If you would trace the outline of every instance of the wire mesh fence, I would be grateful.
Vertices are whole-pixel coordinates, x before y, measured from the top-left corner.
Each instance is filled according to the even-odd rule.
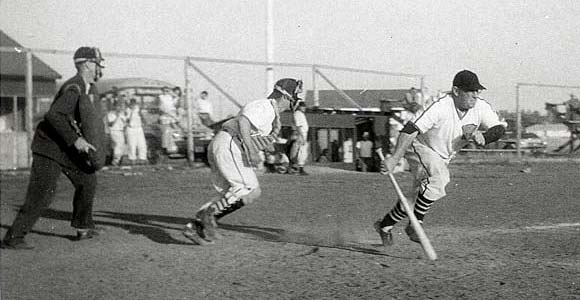
[[[281,78],[294,78],[303,80],[306,92],[303,96],[309,106],[353,107],[360,108],[359,102],[365,98],[364,93],[370,90],[398,90],[423,87],[423,77],[419,75],[302,63],[274,63],[197,57],[144,54],[103,53],[105,61],[104,76],[96,85],[105,115],[114,112],[116,105],[123,105],[126,110],[132,101],[136,102],[144,113],[143,124],[147,138],[149,158],[159,156],[164,150],[155,149],[160,147],[159,126],[162,113],[160,109],[160,97],[165,93],[163,88],[168,88],[172,98],[180,134],[180,144],[165,152],[180,157],[194,158],[196,152],[202,153],[204,143],[195,139],[212,135],[199,118],[199,108],[197,100],[202,92],[206,92],[213,108],[212,117],[214,121],[224,120],[237,114],[241,106],[253,100],[266,97],[273,87],[267,87],[266,68],[272,67],[275,81]],[[18,63],[16,73],[32,76],[32,80],[11,92],[3,92],[2,119],[25,124],[16,131],[26,130],[29,143],[35,124],[49,108],[53,97],[60,84],[76,73],[72,58],[74,51],[63,50],[12,48],[1,47],[1,51],[25,56],[32,52],[32,74],[28,74],[28,63],[25,59]],[[325,91],[337,92],[335,101],[331,104],[319,102],[317,95]],[[36,74],[42,68],[52,69],[60,78],[45,78]],[[356,90],[361,96],[355,99],[342,92]],[[14,103],[12,97],[20,97],[15,107],[9,107],[3,103]],[[39,59],[45,66],[34,64]],[[187,127],[194,130],[182,130]],[[30,105],[31,111],[27,112]]]

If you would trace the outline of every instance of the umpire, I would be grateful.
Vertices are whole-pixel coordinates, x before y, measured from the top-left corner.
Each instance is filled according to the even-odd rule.
[[[75,188],[71,226],[77,229],[76,241],[94,237],[99,234],[94,225],[92,217],[93,202],[97,185],[96,171],[103,166],[105,155],[103,144],[105,136],[101,110],[94,85],[102,76],[103,59],[98,48],[90,47],[81,47],[74,54],[74,61],[77,71],[76,75],[64,83],[56,95],[51,107],[37,127],[31,146],[33,157],[29,184],[25,201],[18,213],[11,227],[7,232],[2,243],[3,248],[12,249],[33,249],[31,245],[27,244],[24,238],[40,217],[44,209],[48,207],[52,201],[60,173],[64,173]]]

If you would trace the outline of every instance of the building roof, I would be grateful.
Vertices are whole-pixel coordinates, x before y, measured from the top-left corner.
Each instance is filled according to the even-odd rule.
[[[5,76],[26,77],[26,57],[24,53],[8,52],[0,52],[0,75]],[[62,78],[62,76],[48,65],[34,55],[32,57],[33,78],[39,78],[56,80]],[[0,31],[0,46],[5,47],[17,47],[22,48],[24,47],[10,37],[1,30]],[[72,64],[72,57],[71,62]]]
[[[165,81],[147,78],[137,77],[135,78],[123,78],[101,79],[96,83],[97,89],[100,93],[106,93],[111,92],[113,87],[116,87],[120,90],[128,88],[160,88],[167,87],[171,88],[175,87],[175,85]]]
[[[405,95],[410,91],[407,89],[379,90],[364,90],[360,89],[358,90],[344,90],[344,92],[363,108],[381,108],[381,100],[401,101],[405,99]],[[356,106],[345,99],[335,90],[319,90],[319,107],[324,108],[357,108]],[[312,90],[308,90],[305,97],[305,100],[308,106],[314,105],[313,92]]]

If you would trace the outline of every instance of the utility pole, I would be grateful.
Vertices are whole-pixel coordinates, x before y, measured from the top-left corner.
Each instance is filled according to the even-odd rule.
[[[268,63],[272,63],[274,60],[274,33],[273,14],[273,10],[274,0],[267,0],[267,13],[266,36],[266,58]],[[268,65],[266,68],[266,94],[269,94],[274,85],[274,71],[272,65]]]

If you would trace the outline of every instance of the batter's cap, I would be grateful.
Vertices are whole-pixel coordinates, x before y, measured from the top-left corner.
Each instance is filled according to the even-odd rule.
[[[102,68],[104,68],[103,62],[104,60],[99,49],[95,47],[88,47],[84,46],[79,48],[75,51],[73,58],[75,63],[80,63],[89,61],[90,62],[94,62]]]
[[[483,85],[481,85],[478,78],[476,74],[468,70],[462,70],[456,74],[453,80],[453,85],[465,91],[477,91],[481,90],[486,89]]]
[[[274,87],[274,90],[279,92],[287,96],[294,102],[299,101],[299,94],[302,93],[303,84],[302,80],[298,80],[290,78],[285,78],[277,81]]]

